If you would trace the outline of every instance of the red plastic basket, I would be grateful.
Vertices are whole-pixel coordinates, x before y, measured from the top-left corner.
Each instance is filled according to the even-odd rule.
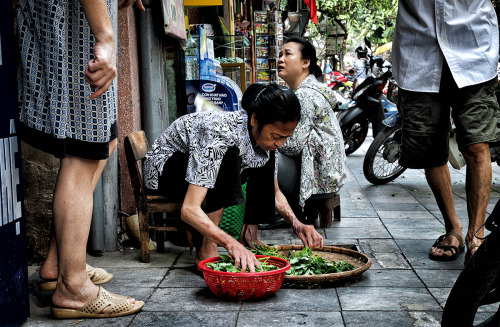
[[[285,276],[285,272],[291,268],[290,264],[287,260],[275,257],[271,257],[257,254],[257,258],[269,257],[268,264],[275,265],[278,269],[264,272],[246,273],[235,273],[214,271],[205,264],[220,261],[219,257],[210,258],[202,261],[198,264],[198,269],[202,271],[207,285],[214,294],[227,299],[236,300],[253,300],[269,296],[277,292],[281,286]]]

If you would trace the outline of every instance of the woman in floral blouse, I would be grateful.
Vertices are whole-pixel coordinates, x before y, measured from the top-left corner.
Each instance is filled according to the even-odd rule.
[[[289,200],[292,206],[297,204],[304,209],[308,219],[314,220],[319,212],[322,226],[330,226],[332,217],[332,196],[338,193],[345,182],[346,174],[344,143],[339,125],[332,108],[335,103],[335,97],[332,91],[324,84],[318,82],[315,76],[321,74],[321,70],[317,64],[316,51],[313,45],[307,40],[300,38],[289,38],[283,46],[278,63],[278,71],[279,75],[297,95],[301,105],[301,118],[293,134],[280,149],[280,153],[293,158],[298,162],[300,169],[300,179],[296,190]],[[281,160],[281,163],[291,162],[286,157]],[[309,216],[312,211],[313,217]]]
[[[235,260],[235,265],[253,272],[258,263],[254,255],[239,242],[218,227],[224,208],[243,203],[241,185],[248,177],[247,200],[254,198],[253,212],[258,213],[270,203],[274,213],[274,207],[282,214],[306,246],[323,246],[323,239],[315,230],[313,226],[304,225],[295,217],[286,200],[277,187],[277,168],[274,161],[276,151],[292,134],[300,118],[300,105],[296,96],[288,89],[274,85],[264,85],[254,84],[249,87],[243,96],[242,103],[243,110],[233,112],[211,111],[199,112],[182,116],[171,124],[154,143],[147,155],[144,165],[144,175],[146,187],[165,195],[184,199],[181,211],[181,218],[205,236],[197,254],[196,263],[207,258],[218,256],[217,244],[222,245]],[[260,223],[258,214],[254,214],[251,221],[252,225]],[[249,187],[256,180],[265,187]],[[205,208],[201,207],[205,199]]]

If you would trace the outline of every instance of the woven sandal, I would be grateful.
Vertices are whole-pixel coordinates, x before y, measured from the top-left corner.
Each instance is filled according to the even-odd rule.
[[[113,279],[114,275],[101,268],[96,268],[91,266],[87,264],[86,267],[87,273],[92,282],[97,285],[105,284]],[[57,280],[46,280],[39,282],[39,289],[45,291],[50,291],[55,290],[57,284]]]
[[[464,252],[464,248],[465,248],[462,236],[454,232],[448,232],[445,234],[440,236],[435,242],[432,247],[436,247],[452,253],[452,256],[442,255],[435,255],[429,251],[429,259],[436,261],[452,261],[457,259],[460,254]],[[442,244],[443,240],[449,235],[454,236],[460,242],[458,247],[455,246]]]
[[[135,304],[131,304],[127,298],[123,296],[117,297],[114,294],[107,291],[100,285],[97,298],[79,309],[72,309],[57,307],[52,307],[51,310],[52,314],[55,318],[62,319],[93,318],[106,318],[119,317],[133,314],[139,312],[144,306],[144,301],[135,301]]]

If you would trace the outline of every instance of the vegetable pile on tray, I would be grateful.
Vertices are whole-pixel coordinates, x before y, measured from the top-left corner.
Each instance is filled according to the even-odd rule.
[[[242,272],[234,266],[235,262],[233,258],[227,255],[220,255],[221,260],[216,262],[211,263],[207,263],[207,266],[215,271],[232,272]],[[262,263],[257,267],[255,267],[255,271],[258,272],[270,271],[278,269],[278,267],[267,263],[269,258],[257,258]],[[248,267],[245,272],[249,272]]]
[[[344,261],[328,261],[319,255],[315,255],[309,247],[306,247],[300,251],[290,251],[290,255],[286,257],[279,253],[275,247],[261,246],[256,246],[256,249],[251,249],[252,252],[258,255],[266,255],[283,258],[289,261],[291,265],[291,269],[286,272],[287,275],[294,275],[303,276],[336,273],[348,271],[356,269],[357,268],[353,265]]]

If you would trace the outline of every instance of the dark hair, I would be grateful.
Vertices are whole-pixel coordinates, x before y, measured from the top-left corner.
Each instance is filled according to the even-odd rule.
[[[299,37],[291,37],[286,40],[284,44],[292,42],[300,44],[300,48],[302,59],[309,59],[310,61],[309,69],[309,73],[314,75],[316,78],[322,75],[322,71],[320,67],[319,67],[317,63],[318,59],[316,56],[316,50],[314,46],[307,40],[303,38]]]
[[[259,125],[259,131],[265,124],[273,124],[278,121],[284,123],[286,123],[300,120],[300,104],[298,99],[294,93],[288,88],[273,83],[265,85],[255,83],[248,87],[243,96],[241,103],[244,110],[247,111],[250,123],[250,118],[254,113]]]

